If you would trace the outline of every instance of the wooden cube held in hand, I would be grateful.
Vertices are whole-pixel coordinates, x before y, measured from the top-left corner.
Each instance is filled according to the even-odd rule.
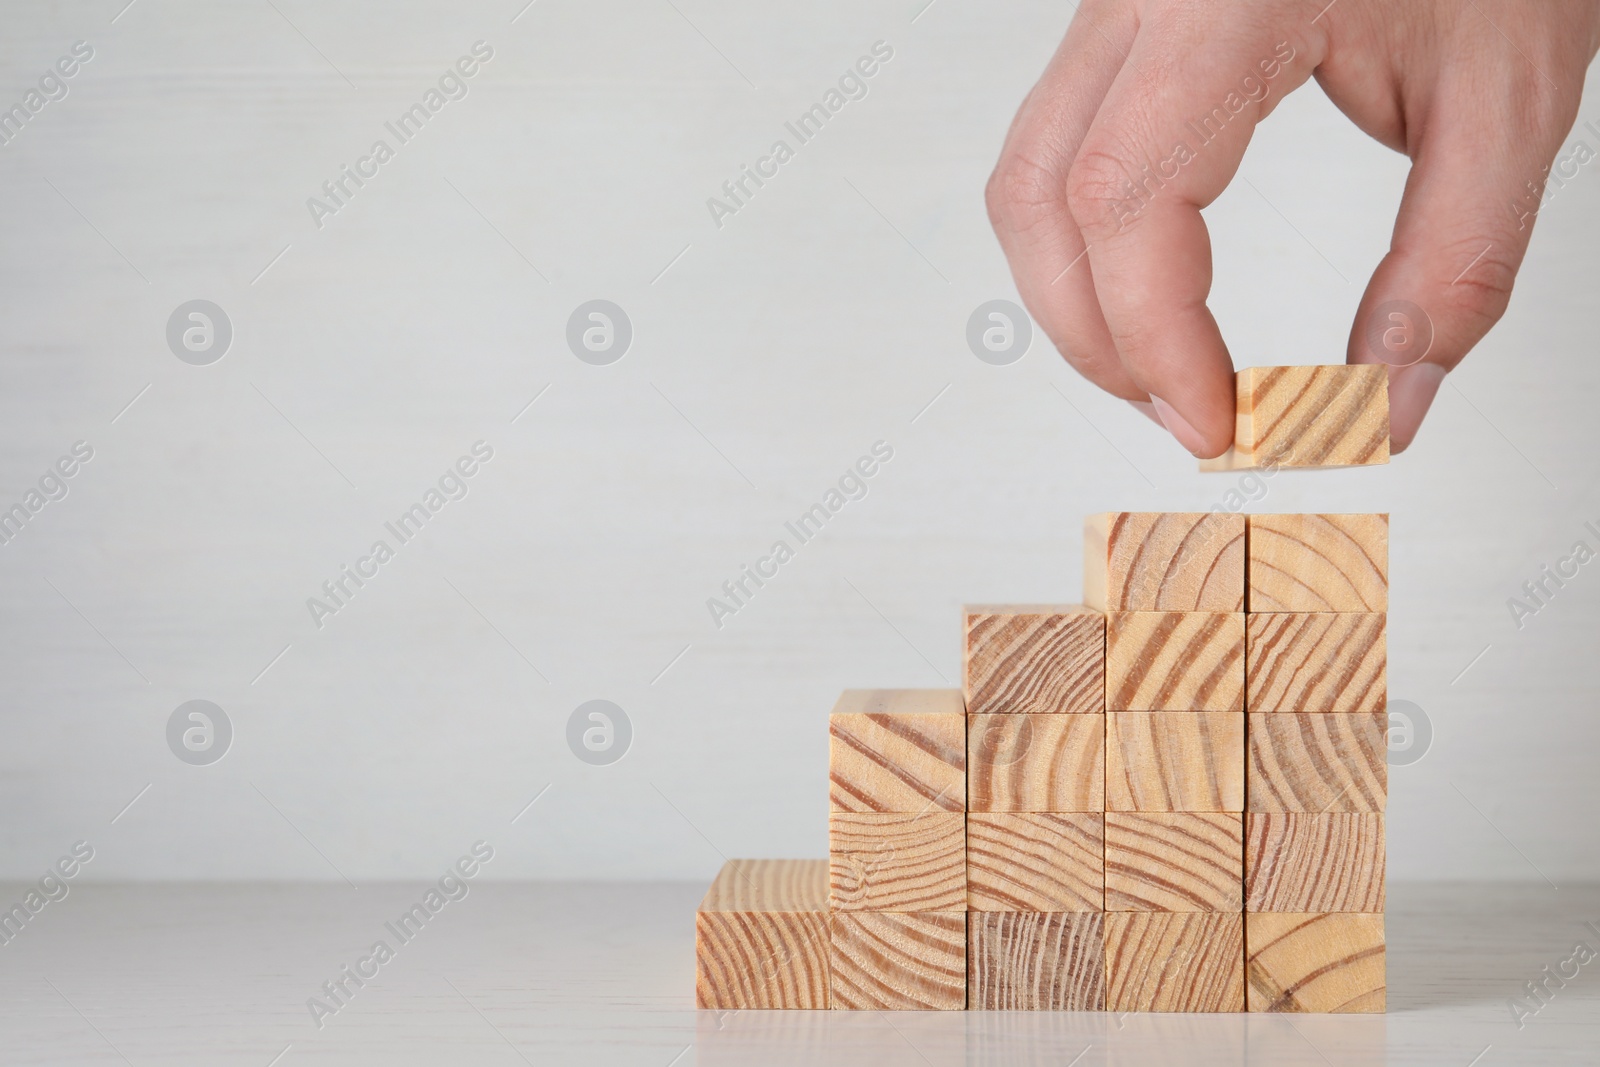
[[[1384,464],[1390,460],[1388,366],[1381,364],[1245,368],[1235,374],[1236,422],[1233,446],[1219,458],[1199,461],[1201,471],[1269,467],[1316,468]]]

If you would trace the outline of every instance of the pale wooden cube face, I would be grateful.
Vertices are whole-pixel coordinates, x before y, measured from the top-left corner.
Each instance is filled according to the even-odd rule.
[[[829,818],[829,906],[832,911],[900,911],[933,912],[966,909],[965,815],[934,811],[919,814],[833,812]]]
[[[1389,515],[1380,513],[1363,514],[1258,514],[1249,516],[1248,583],[1247,610],[1253,613],[1278,612],[1386,612],[1388,603],[1388,557]]]
[[[1114,712],[1107,715],[1107,810],[1161,812],[1239,812],[1245,808],[1245,717],[1244,713],[1204,712]]]
[[[1331,714],[1251,714],[1248,718],[1247,785],[1249,812],[1382,812],[1386,805],[1387,781],[1386,713],[1380,711],[1357,715]]]
[[[1103,916],[1094,913],[990,912],[969,915],[968,944],[968,1007],[973,1010],[1105,1011]]]
[[[1245,619],[1244,613],[1155,612],[1113,612],[1108,616],[1106,711],[1244,711]]]
[[[968,721],[968,754],[969,766],[967,808],[973,812],[1075,812],[1104,810],[1105,715],[1023,715],[973,715]]]
[[[965,809],[966,781],[966,718],[960,713],[891,712],[887,713],[837,713],[830,715],[830,809],[837,811],[913,813],[931,809],[958,812]]]
[[[1254,713],[1359,714],[1385,710],[1387,703],[1386,615],[1382,613],[1318,612],[1314,613],[1252,613],[1247,616],[1246,653],[1246,710]]]
[[[1104,614],[1080,607],[990,605],[966,607],[964,664],[966,709],[969,714],[1065,713],[1088,714],[1103,711],[1104,679]]]
[[[974,912],[1097,912],[1102,910],[1104,890],[1104,817],[1098,813],[971,814],[967,818],[967,909]]]
[[[1244,610],[1245,522],[1243,515],[1220,513],[1144,513],[1112,512],[1086,518],[1084,588],[1086,605],[1105,611],[1238,612]]]
[[[920,913],[898,912],[851,912],[832,915],[830,966],[832,1007],[840,1009],[877,1010],[963,1010],[966,1006],[967,917],[964,912]]]
[[[1239,913],[1221,914],[1156,912],[1107,913],[1104,917],[1106,932],[1105,962],[1107,1011],[1117,1012],[1236,1012],[1244,1010],[1244,917]]]
[[[1106,910],[1120,912],[1142,911],[1236,913],[1243,907],[1243,815],[1238,813],[1113,813],[1106,814],[1105,857]]]
[[[1245,877],[1247,912],[1309,913],[1349,912],[1380,913],[1385,909],[1385,853],[1384,815],[1377,813],[1331,812],[1323,813],[1250,813],[1246,817]]]
[[[1249,956],[1246,967],[1248,976],[1248,1011],[1256,1012],[1383,1013],[1386,1005],[1386,982],[1384,917],[1380,914],[1298,914],[1256,913],[1247,915]]]

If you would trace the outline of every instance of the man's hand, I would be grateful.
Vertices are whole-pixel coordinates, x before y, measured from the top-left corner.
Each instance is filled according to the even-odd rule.
[[[1600,46],[1600,2],[1593,0],[1117,0],[1084,0],[1064,40],[1013,122],[987,190],[988,210],[1026,305],[1066,358],[1091,382],[1152,412],[1197,457],[1216,457],[1233,441],[1232,361],[1206,301],[1212,278],[1209,238],[1201,213],[1233,179],[1256,125],[1290,92],[1314,75],[1332,101],[1366,133],[1413,160],[1389,251],[1369,282],[1347,345],[1348,362],[1389,362],[1393,451],[1409,445],[1445,376],[1503,314],[1530,236],[1545,176],[1576,116],[1586,68]],[[1428,351],[1393,355],[1367,335],[1382,337],[1396,303],[1418,307],[1432,323]]]

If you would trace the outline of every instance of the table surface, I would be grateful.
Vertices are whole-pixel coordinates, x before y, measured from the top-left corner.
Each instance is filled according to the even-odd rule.
[[[308,1063],[637,1065],[643,1067],[738,1064],[1047,1064],[1076,1067],[1106,1064],[1420,1064],[1483,1067],[1513,1063],[1594,1064],[1599,1058],[1600,956],[1566,980],[1547,981],[1546,1001],[1518,1027],[1509,1003],[1549,966],[1556,975],[1579,941],[1600,948],[1600,885],[1396,884],[1389,889],[1389,1015],[1367,1017],[950,1012],[697,1012],[693,1007],[693,911],[704,886],[684,883],[467,883],[468,894],[446,904],[404,945],[384,926],[421,900],[428,887],[411,884],[74,884],[65,898],[48,904],[0,951],[0,1059],[7,1064],[231,1064],[290,1067]],[[344,1004],[316,1019],[307,1001],[381,939],[399,947],[361,988],[348,981]],[[0,901],[20,900],[26,887],[0,884]]]

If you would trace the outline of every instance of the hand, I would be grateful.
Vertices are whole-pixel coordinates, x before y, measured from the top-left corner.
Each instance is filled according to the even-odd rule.
[[[1200,213],[1232,180],[1256,125],[1313,74],[1332,101],[1367,134],[1410,157],[1412,165],[1389,250],[1368,285],[1348,342],[1348,362],[1389,362],[1392,450],[1408,447],[1445,376],[1503,314],[1530,236],[1545,176],[1576,116],[1586,68],[1600,46],[1600,3],[1595,0],[1125,0],[1084,0],[1063,42],[1015,117],[986,193],[990,215],[1026,306],[1066,358],[1089,380],[1152,413],[1197,457],[1217,456],[1231,444],[1234,426],[1232,362],[1206,300],[1213,277],[1208,232]],[[1434,333],[1426,358],[1410,367],[1365,340],[1370,319],[1388,301],[1405,301],[1425,311]]]

